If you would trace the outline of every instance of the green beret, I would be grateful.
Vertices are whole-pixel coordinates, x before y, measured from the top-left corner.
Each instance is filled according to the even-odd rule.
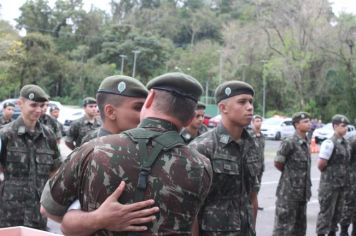
[[[332,124],[338,124],[343,123],[348,124],[350,123],[349,119],[345,116],[340,114],[337,114],[333,116],[332,119]]]
[[[43,102],[48,101],[49,97],[42,88],[36,85],[30,84],[29,85],[25,85],[20,91],[20,97],[22,97],[32,101],[39,102]]]
[[[4,109],[10,106],[13,107],[15,107],[15,104],[11,102],[5,102],[3,105],[3,109]]]
[[[96,104],[97,103],[95,98],[91,97],[87,97],[83,99],[83,105],[84,107],[89,104]]]
[[[254,91],[252,86],[247,83],[241,81],[237,81],[235,80],[233,81],[227,81],[221,84],[216,88],[215,93],[215,97],[216,103],[218,103],[222,100],[238,95],[245,94],[249,94],[253,96],[254,96]]]
[[[206,109],[206,105],[204,103],[200,102],[198,102],[197,107],[196,109],[199,110]]]
[[[50,107],[50,112],[52,112],[56,110],[60,111],[59,110],[61,109],[57,108],[59,107],[55,105]]]
[[[263,120],[262,116],[258,115],[254,115],[253,118],[253,120],[258,119],[259,119]]]
[[[144,85],[139,81],[138,80],[131,77],[120,75],[114,75],[116,76],[111,76],[104,79],[101,83],[97,92],[98,93],[105,93],[125,96],[129,97],[133,97],[146,98],[148,94],[148,91]]]
[[[292,119],[292,123],[294,124],[298,122],[303,119],[309,118],[310,120],[310,114],[306,112],[298,112],[294,114],[293,113]]]
[[[157,77],[148,82],[146,87],[149,89],[154,89],[167,91],[176,96],[180,96],[191,99],[197,102],[199,98],[203,92],[203,89],[200,83],[196,79],[189,75],[183,73],[175,72],[173,73],[167,73]]]

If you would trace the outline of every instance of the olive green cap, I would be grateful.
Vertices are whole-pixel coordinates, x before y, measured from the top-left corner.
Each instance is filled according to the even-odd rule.
[[[216,103],[218,103],[222,100],[235,96],[243,94],[249,94],[253,96],[254,96],[254,90],[252,86],[247,83],[240,81],[235,80],[233,81],[227,81],[221,84],[216,88],[215,93],[215,97]]]
[[[102,81],[97,92],[98,93],[105,93],[119,95],[123,96],[132,97],[146,98],[148,94],[148,90],[146,88],[141,82],[134,78],[127,76],[119,75],[115,75],[106,78]]]
[[[349,119],[345,116],[340,114],[337,114],[333,116],[332,119],[332,124],[338,124],[343,123],[348,124],[350,123]]]
[[[22,97],[32,101],[39,102],[43,102],[48,101],[49,97],[42,88],[36,85],[30,84],[29,85],[25,85],[20,91],[20,97]]]
[[[196,102],[197,102],[199,98],[203,92],[203,89],[200,83],[196,79],[189,75],[182,73],[176,72],[171,73],[167,73],[157,77],[148,82],[146,87],[149,89],[154,89],[166,91],[176,96],[180,96],[191,99]]]
[[[15,104],[11,102],[5,102],[3,105],[3,109],[4,109],[10,106],[13,107],[15,107]]]
[[[298,112],[294,114],[293,113],[292,119],[292,123],[294,124],[300,121],[301,120],[308,118],[310,119],[310,117],[311,117],[309,113],[305,112]]]
[[[97,102],[95,98],[91,97],[87,97],[83,99],[83,105],[84,107],[89,104],[96,104]]]
[[[263,117],[259,115],[257,115],[257,114],[253,116],[253,120],[258,119],[264,120],[263,119]]]
[[[206,105],[204,103],[200,102],[198,102],[196,110],[200,110],[204,109],[205,110],[206,109]]]

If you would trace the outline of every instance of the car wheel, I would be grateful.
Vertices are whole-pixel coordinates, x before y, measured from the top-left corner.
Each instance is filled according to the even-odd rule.
[[[281,138],[281,133],[279,132],[277,132],[275,136],[275,140],[280,140]]]

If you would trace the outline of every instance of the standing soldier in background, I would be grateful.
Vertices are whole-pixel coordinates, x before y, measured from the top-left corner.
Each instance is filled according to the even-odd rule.
[[[222,118],[217,127],[203,134],[192,141],[189,145],[191,147],[210,159],[213,169],[213,182],[208,196],[200,211],[198,219],[199,225],[195,225],[194,230],[194,235],[213,236],[251,236],[255,235],[255,231],[254,226],[258,207],[257,194],[259,188],[258,175],[261,171],[259,158],[255,143],[245,128],[251,121],[253,117],[253,103],[254,89],[248,84],[241,81],[228,81],[218,86],[215,92],[215,98]],[[253,205],[253,213],[251,211]]]
[[[42,110],[42,114],[39,120],[42,124],[46,125],[55,135],[58,144],[59,142],[60,144],[60,140],[62,136],[62,134],[60,128],[60,127],[54,119],[49,115],[47,113],[48,106],[49,102],[47,101],[45,101]]]
[[[60,130],[62,136],[66,136],[65,135],[63,124],[61,124],[58,120],[60,109],[59,110],[58,106],[55,105],[50,107],[50,115],[52,119],[56,122]]]
[[[0,130],[0,187],[1,191],[0,200],[0,227],[19,226],[26,226],[35,228],[45,230],[47,221],[40,215],[40,198],[43,188],[51,173],[55,171],[60,164],[60,155],[53,132],[44,125],[39,122],[45,100],[47,102],[47,94],[39,87],[35,85],[26,85],[21,89],[18,104],[21,110],[21,114],[17,119]]]
[[[311,179],[310,175],[311,161],[311,157],[309,149],[309,142],[307,137],[307,133],[310,129],[311,126],[309,113],[299,112],[293,115],[292,122],[296,130],[293,136],[282,141],[275,160],[275,167],[282,172],[277,189],[276,194],[277,198],[276,203],[275,218],[273,236],[302,236],[306,235],[307,219],[306,220],[307,203],[310,199],[311,195]]]
[[[255,115],[252,120],[252,129],[250,132],[251,137],[254,139],[258,150],[259,156],[260,165],[259,169],[262,171],[258,174],[258,178],[260,185],[262,182],[262,176],[265,169],[264,159],[265,139],[265,138],[261,131],[261,127],[263,119],[260,115]],[[263,210],[263,208],[259,206],[258,208],[259,210]]]
[[[93,130],[99,127],[100,127],[101,123],[98,119],[97,114],[97,104],[96,99],[91,97],[88,97],[83,100],[84,113],[85,112],[84,116],[81,118],[72,122],[65,140],[65,142],[68,147],[73,150],[75,148],[80,146],[82,142],[83,137],[91,130]]]
[[[352,223],[352,232],[351,236],[356,236],[356,136],[353,136],[349,141],[350,149],[351,147],[350,156],[350,163],[348,173],[349,171],[350,181],[350,187],[349,187],[347,192],[341,219],[340,222],[341,229],[340,236],[348,236],[348,229],[350,224]]]
[[[332,124],[334,131],[334,135],[330,138],[324,141],[321,145],[318,161],[318,167],[321,172],[318,197],[320,206],[320,211],[317,218],[317,224],[316,231],[319,236],[324,236],[326,233],[329,236],[335,236],[338,229],[337,225],[340,221],[346,193],[350,185],[349,180],[350,148],[348,143],[344,137],[347,131],[347,126],[349,123],[347,116],[336,114],[332,119]]]
[[[1,128],[5,125],[13,121],[12,116],[14,112],[15,104],[14,104],[10,102],[7,102],[3,104],[2,117],[0,117],[0,128]]]
[[[203,124],[204,117],[205,111],[206,106],[202,103],[198,102],[197,107],[195,111],[195,115],[191,123],[186,127],[182,129],[181,134],[182,137],[186,144],[188,144],[195,138],[208,131],[207,127]]]
[[[45,189],[44,194],[50,195],[55,202],[62,203],[61,198],[64,193],[67,197],[80,195],[83,210],[92,211],[103,205],[104,200],[115,191],[116,186],[124,179],[128,186],[124,194],[120,199],[122,202],[129,203],[140,201],[151,198],[155,200],[160,210],[155,222],[142,235],[191,235],[192,225],[201,205],[202,205],[209,190],[212,175],[210,162],[196,151],[187,147],[178,132],[181,128],[189,123],[193,117],[197,101],[202,92],[202,87],[193,77],[180,73],[167,73],[150,81],[147,86],[150,91],[141,112],[141,122],[139,127],[119,134],[102,137],[86,143],[72,153],[72,157],[56,174],[48,183],[47,187],[51,189],[50,194]],[[116,222],[112,222],[113,224],[96,233],[97,235],[110,234]],[[98,218],[104,217],[106,212],[102,211]],[[90,229],[97,224],[88,226],[87,230],[92,230]],[[54,209],[58,210],[58,203]],[[128,235],[126,233],[116,235]]]

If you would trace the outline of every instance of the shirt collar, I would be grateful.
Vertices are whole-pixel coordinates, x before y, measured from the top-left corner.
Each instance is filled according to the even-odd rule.
[[[177,131],[178,133],[178,128],[172,123],[166,120],[161,119],[157,118],[145,118],[139,125],[138,127],[143,128],[150,128],[162,130],[170,130]]]

